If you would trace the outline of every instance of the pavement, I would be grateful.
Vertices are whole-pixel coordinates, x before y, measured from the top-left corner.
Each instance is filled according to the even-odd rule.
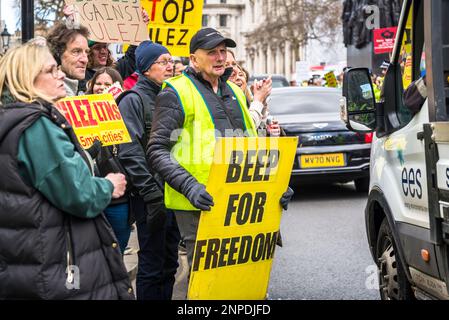
[[[172,300],[185,300],[187,295],[187,280],[188,270],[187,257],[184,251],[180,250],[178,253],[178,260],[179,266],[175,278],[175,282],[174,286]],[[134,228],[131,233],[130,238],[128,244],[129,250],[125,251],[124,262],[131,280],[134,292],[136,292],[136,278],[138,267],[138,257],[137,255],[139,248],[137,236],[137,228]]]
[[[132,282],[134,293],[135,291],[135,281],[137,273],[138,263],[138,258],[137,254],[139,249],[137,238],[137,230],[138,229],[134,228],[131,233],[130,238],[128,244],[127,250],[125,251],[124,260],[125,265],[128,272],[129,277]]]

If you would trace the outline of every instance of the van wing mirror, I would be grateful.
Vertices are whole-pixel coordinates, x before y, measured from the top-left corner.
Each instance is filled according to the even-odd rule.
[[[374,92],[369,71],[367,68],[353,68],[344,72],[343,97],[340,102],[341,114],[341,118],[346,124],[349,130],[359,132],[371,132],[375,130],[376,126],[376,117],[375,108],[376,104]]]

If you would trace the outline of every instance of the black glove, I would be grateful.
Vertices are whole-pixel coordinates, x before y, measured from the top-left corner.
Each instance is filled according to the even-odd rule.
[[[288,205],[290,201],[294,194],[294,191],[289,186],[288,189],[282,196],[280,200],[280,203],[283,209],[286,210],[288,209]]]
[[[203,211],[210,211],[212,206],[214,205],[213,199],[211,195],[205,190],[205,186],[202,184],[198,183],[193,186],[193,187],[189,189],[185,196],[190,202],[193,206]]]
[[[166,211],[163,200],[156,202],[149,202],[145,204],[145,209],[147,214],[146,217],[146,223],[149,230],[152,233],[162,230],[165,224],[166,218]]]

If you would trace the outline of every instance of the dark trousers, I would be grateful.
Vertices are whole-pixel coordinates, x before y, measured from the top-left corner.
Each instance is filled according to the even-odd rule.
[[[192,264],[194,251],[198,228],[201,211],[185,211],[175,210],[176,220],[177,220],[182,240],[185,242],[187,254],[187,258],[189,267],[189,277]]]
[[[137,300],[170,300],[172,296],[175,279],[175,275],[178,267],[178,245],[180,240],[180,236],[174,213],[170,210],[166,211],[167,216],[165,226],[160,231],[152,233],[149,230],[146,223],[146,213],[143,199],[134,197],[131,200],[131,210],[133,210],[136,218],[139,245],[138,260],[138,269],[136,281]]]
[[[129,240],[131,231],[131,227],[128,222],[129,203],[123,203],[121,204],[111,205],[104,209],[104,213],[112,228],[118,240],[121,252],[123,254],[125,250]]]
[[[187,258],[188,264],[188,277],[187,290],[185,293],[185,299],[187,299],[187,293],[190,281],[190,273],[192,265],[193,257],[199,222],[201,211],[186,211],[174,210],[176,218],[181,236],[181,238],[184,242],[186,247]]]

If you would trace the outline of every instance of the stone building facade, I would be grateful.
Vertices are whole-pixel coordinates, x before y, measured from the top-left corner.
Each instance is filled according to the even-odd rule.
[[[235,40],[238,46],[234,51],[236,55],[236,59],[252,74],[260,74],[264,73],[273,74],[280,74],[286,76],[288,80],[294,79],[295,67],[296,60],[294,56],[294,49],[291,44],[287,41],[280,43],[273,42],[267,37],[255,36],[259,32],[260,28],[266,21],[267,15],[274,12],[271,7],[272,0],[205,0],[203,11],[203,27],[213,27],[220,31],[222,34]],[[301,47],[299,49],[299,60],[304,59],[305,55],[305,48]]]

